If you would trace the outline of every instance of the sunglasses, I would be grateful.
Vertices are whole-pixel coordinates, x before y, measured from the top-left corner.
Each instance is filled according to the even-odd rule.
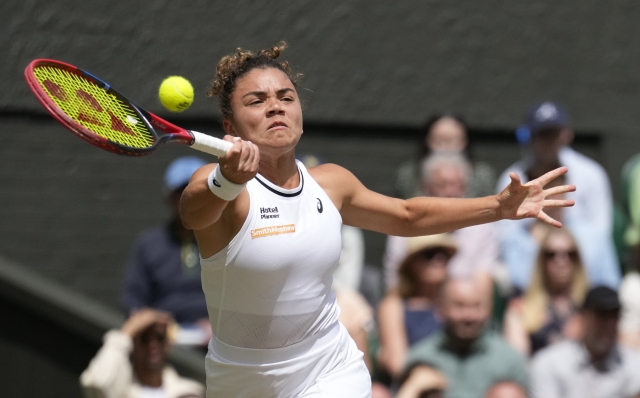
[[[448,260],[450,257],[449,253],[445,250],[441,248],[433,248],[435,249],[430,249],[426,250],[421,253],[421,258],[424,260],[432,260],[437,257],[441,256],[445,256]]]
[[[565,257],[565,256],[570,258],[570,260],[574,262],[578,260],[578,254],[577,250],[553,251],[555,250],[545,250],[543,253],[544,257],[546,260],[550,260],[556,257],[561,257],[559,256]]]

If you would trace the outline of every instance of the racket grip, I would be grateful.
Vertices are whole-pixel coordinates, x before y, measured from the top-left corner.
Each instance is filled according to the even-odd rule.
[[[224,157],[229,149],[234,145],[230,142],[229,142],[195,131],[190,131],[194,138],[194,140],[191,146],[194,149],[207,153],[220,157]]]

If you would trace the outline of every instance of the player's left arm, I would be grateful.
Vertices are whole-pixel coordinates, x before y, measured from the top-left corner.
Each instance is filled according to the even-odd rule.
[[[544,185],[568,171],[564,167],[552,171],[535,180],[522,185],[517,174],[511,173],[511,183],[499,194],[482,198],[460,199],[421,197],[404,200],[388,197],[369,190],[349,171],[337,165],[324,164],[309,171],[331,198],[338,208],[345,224],[391,235],[402,236],[416,236],[446,232],[474,225],[505,219],[519,219],[529,217],[534,217],[560,228],[561,223],[551,218],[543,211],[544,207],[557,207],[572,206],[573,200],[551,200],[546,198],[551,195],[574,191],[576,186],[566,185],[543,190]]]

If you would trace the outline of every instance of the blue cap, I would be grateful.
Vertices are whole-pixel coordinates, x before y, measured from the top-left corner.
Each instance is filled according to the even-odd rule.
[[[189,156],[185,157],[181,157],[176,159],[167,167],[164,180],[167,188],[172,191],[185,187],[188,183],[192,175],[197,169],[206,164],[204,160],[194,156]]]
[[[559,104],[549,101],[548,101],[537,104],[531,108],[528,113],[525,122],[526,126],[532,134],[548,128],[556,127],[560,128],[568,126],[568,117],[564,109]]]

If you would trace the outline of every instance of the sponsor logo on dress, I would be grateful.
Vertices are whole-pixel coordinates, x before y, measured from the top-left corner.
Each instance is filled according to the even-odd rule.
[[[260,210],[261,215],[261,219],[268,219],[279,218],[278,210],[277,206],[275,207],[261,207]]]
[[[286,224],[288,225],[273,226],[269,227],[265,227],[251,230],[251,235],[252,239],[254,239],[268,236],[275,235],[291,233],[295,233],[295,224]]]
[[[319,213],[322,213],[323,211],[323,205],[320,199],[318,198],[316,198],[318,202],[317,203],[317,209]]]

